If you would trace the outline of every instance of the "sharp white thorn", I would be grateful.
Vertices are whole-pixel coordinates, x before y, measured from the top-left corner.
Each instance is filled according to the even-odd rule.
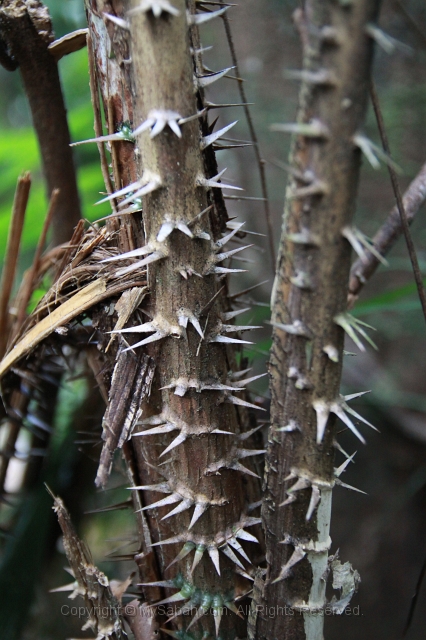
[[[223,324],[221,330],[226,333],[238,332],[242,332],[247,331],[258,329],[262,327],[258,325],[231,325]]]
[[[204,339],[204,333],[198,320],[195,316],[190,318],[190,321],[193,326],[202,339]]]
[[[311,518],[321,498],[321,495],[319,487],[315,484],[312,484],[311,490],[311,496],[310,501],[306,515],[306,519],[308,522]]]
[[[194,120],[198,119],[207,113],[208,108],[207,107],[190,116],[182,118],[178,121],[178,124],[181,125],[185,124]]]
[[[119,277],[126,274],[157,261],[166,257],[167,255],[159,251],[155,251],[149,256],[143,260],[135,263],[127,267],[120,269],[116,272],[116,276]]]
[[[215,337],[209,339],[208,342],[213,343],[220,343],[247,344],[253,344],[253,342],[247,341],[242,340],[234,338],[230,338],[227,336],[220,335],[216,335]]]
[[[202,545],[198,545],[195,552],[193,562],[191,569],[191,574],[192,574],[198,564],[199,564],[206,549],[206,547]]]
[[[139,257],[145,255],[154,251],[154,248],[149,244],[145,245],[145,246],[119,255],[104,259],[102,262],[103,263],[122,260],[134,257]]]
[[[165,498],[142,508],[141,511],[148,510],[156,508],[159,508],[180,501],[182,498],[179,494],[175,493],[171,494],[173,495],[168,496]]]
[[[188,529],[189,530],[192,528],[197,521],[204,513],[208,508],[209,505],[206,503],[196,503],[192,518],[189,526]]]
[[[298,478],[295,484],[287,490],[287,493],[294,493],[297,491],[303,490],[310,487],[311,483],[308,479],[304,478]]]
[[[115,192],[96,202],[97,205],[114,199],[133,191],[139,187],[140,185],[139,181],[134,182],[136,183],[132,183]]]
[[[170,221],[167,221],[163,223],[157,236],[157,241],[161,243],[162,242],[169,236],[175,227],[174,223]]]
[[[217,266],[215,266],[210,272],[218,274],[240,273],[244,273],[248,271],[247,270],[241,269],[234,269]]]
[[[368,35],[375,41],[377,45],[381,47],[388,55],[392,54],[398,49],[404,52],[409,55],[412,55],[414,52],[412,48],[404,43],[394,38],[379,28],[374,24],[371,23],[366,25],[365,30]]]
[[[197,609],[196,613],[191,621],[187,627],[186,631],[189,631],[192,627],[193,625],[197,623],[200,618],[208,612],[208,608],[206,608],[202,606],[201,606]]]
[[[221,314],[221,318],[224,322],[228,321],[245,312],[250,311],[250,307],[246,308],[224,313]]]
[[[215,626],[216,637],[219,637],[219,633],[221,620],[223,615],[222,607],[221,607],[217,609],[213,609],[213,614],[214,618]]]
[[[230,547],[227,544],[220,548],[220,549],[230,560],[243,570],[244,570],[244,566],[239,560]]]
[[[337,363],[339,362],[339,352],[337,348],[333,345],[329,344],[323,347],[323,351],[328,357],[332,362]]]
[[[163,456],[174,448],[178,446],[183,443],[186,439],[186,435],[181,433],[180,433],[160,455],[159,457]]]
[[[355,411],[345,403],[344,408],[344,410],[352,415],[365,424],[369,426],[374,430],[378,432],[379,431],[375,426],[365,419],[365,418]]]
[[[199,87],[203,88],[210,85],[219,80],[231,71],[235,67],[230,67],[215,73],[204,76],[199,76],[195,78],[196,83]]]
[[[264,411],[266,411],[266,409],[262,407],[256,405],[245,401],[241,399],[231,395],[228,395],[225,402],[230,403],[236,405],[243,406],[248,408],[252,408]]]
[[[313,407],[316,413],[317,419],[317,434],[316,441],[318,445],[322,443],[326,427],[330,413],[330,408],[328,403],[322,400],[317,400],[313,402]]]
[[[340,477],[340,476],[346,469],[348,465],[352,462],[353,462],[353,459],[357,452],[355,452],[345,460],[339,467],[334,469],[335,478],[336,477]]]
[[[367,391],[358,392],[358,393],[351,394],[344,396],[344,400],[347,402],[352,400],[353,399],[360,397],[366,394],[371,393],[371,390],[367,390]]]
[[[187,12],[187,21],[189,25],[198,25],[198,26],[218,17],[224,14],[230,7],[225,7],[216,11],[204,13],[198,13],[200,14],[195,13]]]
[[[293,553],[287,562],[282,568],[279,575],[272,583],[273,584],[288,578],[291,572],[291,568],[294,566],[304,558],[307,553],[299,547],[295,547]]]
[[[260,425],[246,432],[240,433],[237,437],[240,442],[247,440],[255,433],[261,429],[265,426],[264,424],[260,424]]]
[[[220,567],[219,552],[217,548],[218,547],[213,546],[211,547],[207,547],[207,550],[208,554],[212,561],[219,576],[220,574],[221,576]]]
[[[252,382],[268,375],[268,373],[263,373],[249,378],[237,381],[234,383],[236,387],[244,387]]]
[[[243,529],[239,529],[237,533],[235,534],[237,538],[247,541],[253,542],[255,543],[259,543],[259,540],[253,535],[247,532]],[[244,526],[253,526],[252,524],[248,524]],[[260,522],[256,522],[257,525]],[[256,519],[257,521],[260,519]]]
[[[182,500],[182,496],[179,496],[179,500],[183,501],[175,508],[163,517],[162,520],[168,519],[168,518],[178,514],[179,513],[190,508],[193,504],[193,501],[188,499]]]
[[[273,131],[288,133],[292,133],[306,137],[324,139],[328,139],[330,134],[328,127],[320,121],[314,118],[310,123],[298,123],[276,124],[271,125],[270,130]]]
[[[173,120],[169,120],[168,123],[169,128],[173,131],[178,138],[181,138],[182,136],[181,130],[180,130],[178,122],[180,122],[181,118],[179,121]]]
[[[158,331],[153,334],[145,339],[124,349],[124,353],[126,351],[132,350],[136,348],[159,340],[165,337],[163,333]]]
[[[231,232],[227,234],[222,238],[218,240],[215,244],[216,248],[220,249],[232,239],[245,224],[244,222],[242,223],[236,223],[236,225]]]
[[[134,130],[133,134],[134,138],[150,128],[150,136],[151,139],[160,134],[165,128],[167,125],[180,139],[182,135],[178,123],[181,119],[181,115],[178,113],[170,110],[162,109],[152,109],[148,114],[146,120]]]
[[[172,493],[168,483],[164,482],[165,483],[160,483],[152,485],[143,485],[128,487],[128,490],[143,490],[156,492],[167,493]]]
[[[152,543],[151,545],[152,547],[161,545],[174,544],[181,542],[182,540],[180,536],[175,536],[164,540],[162,540],[156,543]]]
[[[194,549],[195,545],[194,543],[188,542],[184,544],[184,545],[179,553],[172,561],[167,567],[167,569],[177,562],[181,561],[183,559]]]
[[[311,331],[305,326],[303,322],[299,320],[295,320],[292,324],[284,324],[271,321],[270,324],[275,327],[284,331],[289,334],[298,336],[303,337],[307,339],[311,339],[312,335]]]
[[[205,149],[216,141],[224,135],[233,127],[237,124],[238,121],[234,121],[234,122],[211,134],[202,138],[200,144],[201,151]]]
[[[151,179],[133,194],[130,195],[125,199],[119,203],[119,208],[131,202],[135,199],[146,195],[158,189],[161,185],[161,179],[157,176]]]
[[[240,472],[241,473],[252,476],[253,477],[260,478],[260,476],[243,465],[239,462],[238,461],[234,461],[231,465],[231,467],[227,467]]]
[[[205,188],[215,188],[226,189],[239,190],[243,190],[242,188],[232,185],[230,185],[219,182],[220,179],[226,170],[226,168],[216,175],[210,178],[206,178],[202,175],[197,176],[196,184]]]
[[[236,538],[237,537],[232,537],[227,540],[229,546],[232,546],[235,550],[239,552],[242,557],[248,562],[252,564],[248,556],[241,545]]]
[[[181,12],[168,1],[170,0],[141,0],[138,6],[128,11],[126,15],[132,16],[138,13],[145,13],[149,11],[153,13],[155,17],[159,17],[163,11],[168,13],[174,16],[178,16]]]
[[[179,222],[176,222],[176,228],[186,235],[191,238],[195,237],[189,228],[185,223],[181,222],[177,221]]]
[[[125,140],[125,136],[120,132],[117,133],[101,136],[94,138],[83,140],[70,144],[71,147],[78,146],[83,144],[92,143],[100,143],[112,141],[120,141]]]
[[[243,459],[247,457],[252,457],[250,456],[265,454],[266,450],[264,449],[260,450],[242,449],[238,449],[237,448],[236,453],[238,459]]]
[[[292,494],[290,494],[283,502],[278,505],[281,507],[286,506],[296,501],[296,496]]]
[[[365,440],[352,421],[346,414],[344,410],[339,403],[335,402],[330,406],[330,410],[346,424],[346,425],[363,444],[367,444]]]
[[[111,21],[112,22],[121,28],[128,31],[130,28],[130,26],[128,22],[122,18],[119,17],[105,12],[103,12],[103,14],[107,20]]]
[[[401,168],[391,159],[387,153],[386,153],[378,146],[365,136],[361,134],[356,134],[353,138],[354,144],[362,151],[372,167],[375,169],[380,169],[380,161],[382,161],[386,164],[394,169],[398,173],[402,173]]]
[[[154,435],[160,435],[176,430],[178,427],[174,424],[170,423],[166,423],[166,424],[149,429],[141,432],[133,433],[132,434],[133,437],[139,436]]]
[[[340,479],[336,478],[335,483],[336,481],[336,484],[344,488],[360,493],[365,495],[369,495],[367,493],[357,488],[347,484],[341,481]]]
[[[215,258],[215,262],[218,263],[240,252],[253,246],[254,245],[248,245],[246,246],[238,247],[238,248],[224,252],[216,254]]]
[[[119,333],[142,333],[155,331],[157,328],[155,324],[151,322],[148,322],[141,325],[133,326],[135,327],[126,328],[118,330],[114,330],[108,333],[114,334]]]

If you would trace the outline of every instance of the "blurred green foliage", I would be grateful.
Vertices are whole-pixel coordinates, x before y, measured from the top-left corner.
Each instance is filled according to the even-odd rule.
[[[11,208],[17,178],[25,171],[30,171],[33,179],[22,243],[24,253],[31,252],[37,242],[47,208],[47,204],[36,137],[31,125],[31,119],[25,95],[23,93],[18,71],[11,73],[0,68],[0,81],[2,85],[2,99],[0,109],[0,169],[2,176],[0,187],[0,260],[4,255]],[[58,64],[69,118],[69,124],[72,142],[93,137],[93,114],[90,98],[87,58],[87,51],[84,49],[69,56],[65,56]],[[91,220],[109,213],[108,205],[93,206],[104,186],[100,168],[97,146],[92,144],[76,148],[75,155],[83,216]],[[79,0],[67,0],[67,2],[50,1],[46,3],[51,10],[55,32],[58,37],[68,32],[85,26],[83,3]]]

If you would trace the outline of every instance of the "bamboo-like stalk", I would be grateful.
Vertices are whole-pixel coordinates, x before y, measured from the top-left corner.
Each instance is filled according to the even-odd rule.
[[[1,276],[0,289],[0,357],[3,357],[6,347],[9,334],[10,323],[9,318],[9,303],[15,277],[25,216],[31,185],[31,178],[28,172],[18,179],[14,200],[7,243],[6,256]]]
[[[360,163],[360,156],[355,137],[363,123],[369,88],[373,47],[366,30],[367,25],[376,20],[380,1],[343,2],[308,0],[296,16],[304,44],[304,63],[302,72],[292,72],[302,80],[297,123],[276,126],[276,130],[295,133],[290,159],[294,171],[287,188],[280,252],[272,297],[273,344],[270,363],[272,405],[266,469],[266,483],[262,514],[266,535],[268,571],[262,600],[258,604],[276,612],[282,606],[282,615],[269,616],[260,612],[257,618],[257,637],[262,640],[273,637],[315,640],[323,639],[326,576],[328,572],[329,533],[332,491],[346,465],[334,471],[335,421],[337,415],[364,441],[347,414],[347,403],[339,394],[345,326],[350,333],[353,322],[346,314],[347,287],[350,264],[351,246],[343,233],[354,215]],[[356,589],[357,574],[347,567],[349,574]]]

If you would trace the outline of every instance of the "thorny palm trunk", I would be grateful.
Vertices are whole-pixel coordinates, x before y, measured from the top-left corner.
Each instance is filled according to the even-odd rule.
[[[342,363],[346,303],[351,246],[342,233],[350,223],[354,212],[361,154],[353,141],[363,121],[368,93],[373,47],[365,27],[377,18],[379,2],[368,0],[356,2],[309,0],[298,17],[304,48],[304,67],[297,126],[280,128],[296,132],[291,154],[291,163],[295,173],[288,186],[278,267],[272,298],[273,344],[270,363],[272,403],[266,472],[266,486],[262,514],[266,533],[268,570],[262,605],[276,613],[271,616],[259,609],[257,623],[258,638],[275,638],[321,640],[323,635],[325,592],[328,567],[329,533],[332,489],[338,479],[333,471],[336,414],[354,429],[344,412],[347,407],[339,392]],[[346,567],[346,573],[354,591],[358,575]]]
[[[134,129],[145,121],[147,130],[137,135],[134,159],[138,181],[120,168],[113,151],[115,191],[133,182],[132,192],[141,190],[145,239],[135,223],[129,233],[128,249],[143,245],[137,264],[121,250],[122,274],[148,266],[149,306],[139,330],[143,336],[134,352],[118,353],[145,371],[155,364],[150,399],[141,405],[143,430],[125,450],[129,465],[134,456],[133,479],[139,486],[134,505],[147,508],[149,533],[142,513],[138,514],[143,551],[137,558],[143,583],[150,582],[157,565],[160,572],[160,584],[142,588],[149,603],[159,598],[159,587],[175,587],[174,591],[166,591],[165,617],[174,616],[183,604],[196,609],[177,626],[184,629],[193,621],[191,633],[208,633],[231,639],[246,633],[236,617],[235,598],[250,590],[250,582],[236,572],[246,572],[248,555],[256,558],[256,538],[244,528],[260,524],[250,505],[259,495],[259,486],[250,462],[239,460],[263,452],[246,448],[246,433],[242,435],[244,403],[240,395],[245,383],[235,373],[234,343],[240,342],[230,324],[231,317],[224,277],[229,270],[224,266],[230,238],[222,239],[227,219],[220,183],[212,179],[218,172],[205,115],[183,123],[179,121],[202,111],[204,75],[199,53],[189,54],[199,47],[194,4],[189,3],[189,14],[184,0],[176,0],[158,16],[136,0],[127,3],[125,14],[104,3],[88,2],[89,18],[99,75],[106,78],[105,67],[113,65],[119,79],[102,88],[110,126],[115,128],[126,109]],[[117,108],[117,102],[129,100],[124,76],[132,83],[133,105]],[[103,22],[106,10],[128,23],[109,20],[107,37]],[[118,62],[106,60],[110,47],[122,49]],[[109,462],[106,454],[97,480],[103,484]],[[164,117],[168,121],[163,131],[158,125]],[[149,547],[150,540],[158,545],[153,550]],[[167,568],[179,553],[178,562]]]
[[[258,531],[259,486],[251,457],[264,452],[248,447],[246,401],[239,395],[247,382],[236,369],[234,348],[241,340],[232,336],[242,329],[230,324],[236,314],[230,307],[225,278],[230,271],[225,262],[242,247],[229,250],[227,244],[240,229],[228,222],[205,107],[203,88],[229,71],[206,75],[199,51],[197,23],[216,14],[197,14],[193,0],[134,0],[122,1],[87,0],[92,98],[97,119],[97,136],[101,136],[99,88],[111,141],[112,178],[102,142],[100,148],[106,187],[115,213],[91,246],[107,238],[103,251],[119,264],[111,279],[119,278],[110,299],[125,291],[115,306],[118,323],[124,318],[129,322],[115,341],[108,334],[113,318],[94,302],[93,324],[100,329],[99,349],[88,353],[105,398],[110,385],[97,485],[105,486],[116,448],[122,446],[132,486],[140,537],[140,552],[135,556],[146,601],[166,606],[158,610],[162,623],[168,618],[182,633],[168,632],[183,640],[218,636],[231,640],[246,635],[245,625],[236,618],[238,598],[248,592],[255,577],[247,637],[322,640],[332,491],[347,463],[333,472],[334,420],[337,415],[362,439],[345,411],[351,411],[339,393],[344,327],[355,330],[345,311],[352,231],[349,226],[353,214],[359,167],[357,147],[368,144],[357,132],[364,115],[373,49],[365,28],[375,19],[380,1],[308,1],[300,23],[305,50],[301,103],[292,155],[294,178],[288,187],[282,243],[273,297],[272,410],[263,516],[267,539],[268,574],[263,585],[261,569],[254,572],[249,564],[260,565],[262,553]],[[333,585],[343,593],[333,609],[340,610],[348,603],[358,581],[357,572],[333,560]],[[100,637],[122,638],[120,619],[97,629]],[[85,553],[80,560],[86,577],[94,575]],[[59,500],[54,501],[61,520],[68,520]],[[126,442],[135,422],[142,430]],[[94,284],[105,294],[106,282],[99,278]],[[96,592],[85,586],[85,596],[96,599]],[[96,585],[109,586],[99,571]],[[192,617],[182,616],[182,605],[192,610]],[[146,625],[136,640],[147,640]],[[114,600],[108,586],[106,598]]]

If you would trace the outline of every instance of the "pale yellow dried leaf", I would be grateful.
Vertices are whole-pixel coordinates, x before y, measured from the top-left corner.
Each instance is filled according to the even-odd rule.
[[[28,332],[3,359],[0,364],[0,378],[18,361],[23,357],[27,355],[39,344],[58,328],[66,324],[79,315],[87,309],[96,304],[105,298],[106,290],[106,280],[102,279],[98,279],[88,285],[66,301],[39,322],[31,329]]]

